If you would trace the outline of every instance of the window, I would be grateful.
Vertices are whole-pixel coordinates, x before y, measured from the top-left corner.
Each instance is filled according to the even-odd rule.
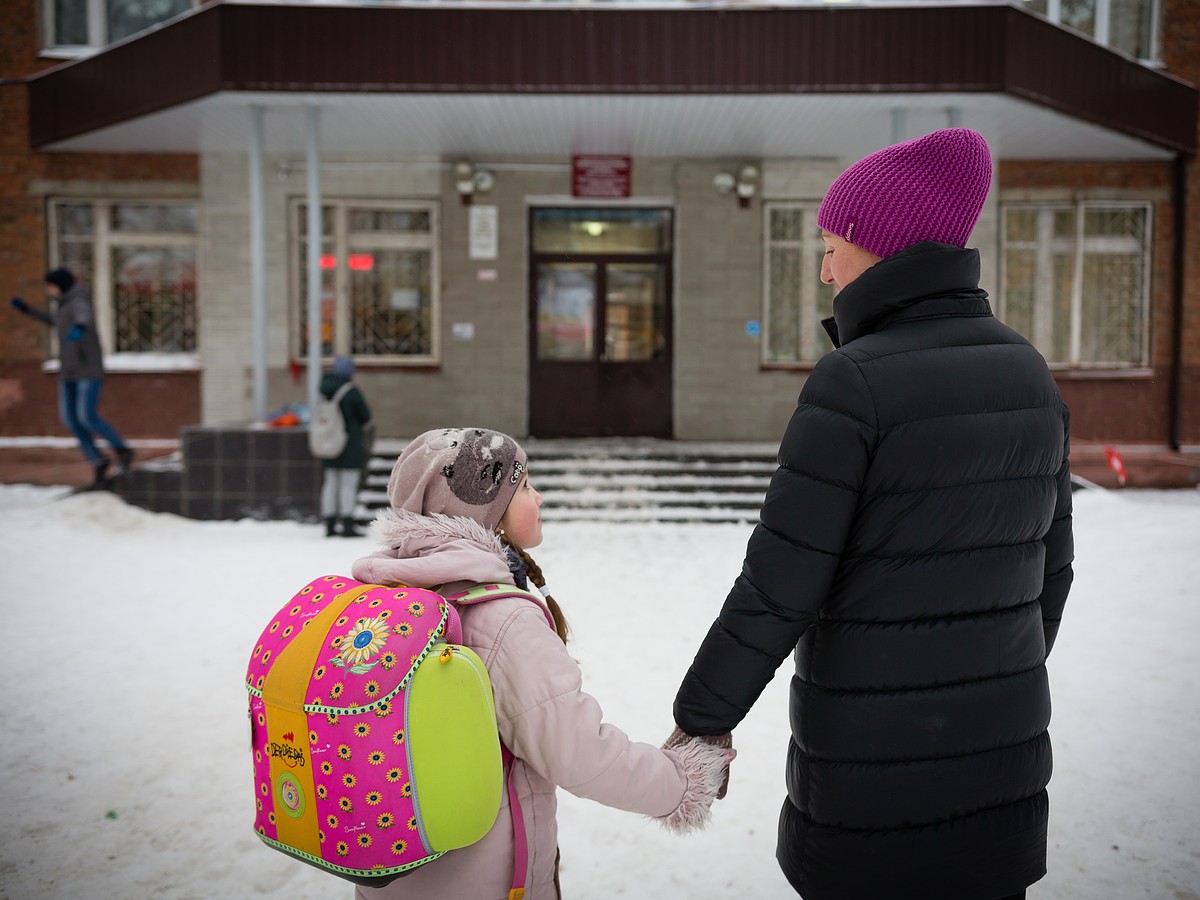
[[[1150,204],[1076,203],[1003,206],[1001,318],[1009,325],[1027,337],[1052,365],[1086,368],[1145,367],[1148,363],[1148,314],[1150,231]]]
[[[130,36],[182,13],[196,5],[195,0],[43,0],[46,19],[46,44],[52,48],[98,48]]]
[[[328,200],[323,206],[320,259],[321,275],[321,343],[323,356],[350,355],[391,361],[428,363],[436,359],[436,332],[438,305],[437,205],[429,203],[378,202]],[[294,302],[297,341],[294,345],[298,358],[308,355],[307,204],[296,200],[292,207]]]
[[[1021,0],[1024,8],[1090,36],[1100,43],[1125,52],[1139,59],[1154,59],[1157,49],[1155,42],[1159,2],[1155,0]]]
[[[110,201],[54,200],[50,204],[51,264],[68,268],[92,291],[102,344],[109,353],[193,353],[197,348],[196,246],[197,207],[189,201]]]
[[[767,243],[764,262],[765,303],[764,364],[812,364],[833,348],[819,320],[832,314],[834,287],[820,282],[820,270],[824,247],[816,221],[818,203],[809,204],[769,203],[765,205]]]

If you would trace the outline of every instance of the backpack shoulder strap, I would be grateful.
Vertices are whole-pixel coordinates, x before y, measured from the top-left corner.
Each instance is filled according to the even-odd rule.
[[[444,595],[446,599],[458,607],[472,605],[499,599],[514,598],[526,599],[537,605],[544,615],[549,626],[554,629],[554,620],[544,600],[535,593],[518,588],[513,585],[499,584],[480,584],[469,589],[452,594]]]
[[[340,404],[341,399],[354,387],[353,382],[347,381],[340,387],[330,399],[330,402],[336,405]]]

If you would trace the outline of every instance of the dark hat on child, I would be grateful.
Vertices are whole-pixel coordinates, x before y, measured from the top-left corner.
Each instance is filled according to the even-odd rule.
[[[949,128],[878,150],[853,164],[834,181],[821,204],[817,216],[817,226],[883,259],[913,244],[928,240],[964,247],[981,213],[991,183],[992,165],[989,147],[981,134],[967,128]]]
[[[75,284],[76,280],[72,273],[67,269],[61,267],[48,271],[43,279],[47,283],[56,285],[61,292],[65,293]]]
[[[515,439],[498,431],[478,428],[448,428],[425,432],[414,439],[405,447],[393,468],[387,490],[392,507],[424,515],[439,514],[472,518],[490,531],[498,525],[514,495],[526,470],[527,456]]]

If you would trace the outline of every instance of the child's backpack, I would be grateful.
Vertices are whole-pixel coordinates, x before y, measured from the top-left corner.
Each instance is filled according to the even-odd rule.
[[[461,622],[452,602],[431,590],[363,584],[342,576],[323,576],[306,585],[270,620],[253,652],[247,671],[258,835],[269,846],[359,884],[378,887],[452,850],[475,843],[491,829],[500,808],[509,754],[500,747],[489,677],[477,654],[461,644]],[[508,790],[517,841],[513,896],[521,896],[526,870],[525,831],[512,783]],[[451,597],[460,604],[529,594],[507,585],[483,585]]]
[[[340,407],[340,401],[353,386],[349,380],[339,388],[331,398],[319,397],[309,425],[308,439],[310,452],[318,459],[333,459],[339,456],[345,448],[348,438],[345,420]]]

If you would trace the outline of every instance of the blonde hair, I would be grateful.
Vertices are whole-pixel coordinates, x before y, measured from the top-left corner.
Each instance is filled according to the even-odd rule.
[[[524,564],[528,578],[540,589],[545,588],[546,580],[539,566],[527,552],[519,546],[505,533],[500,533],[500,538],[503,544],[514,551]],[[569,634],[569,627],[560,607],[551,595],[542,591],[553,620],[555,631],[565,645]]]

